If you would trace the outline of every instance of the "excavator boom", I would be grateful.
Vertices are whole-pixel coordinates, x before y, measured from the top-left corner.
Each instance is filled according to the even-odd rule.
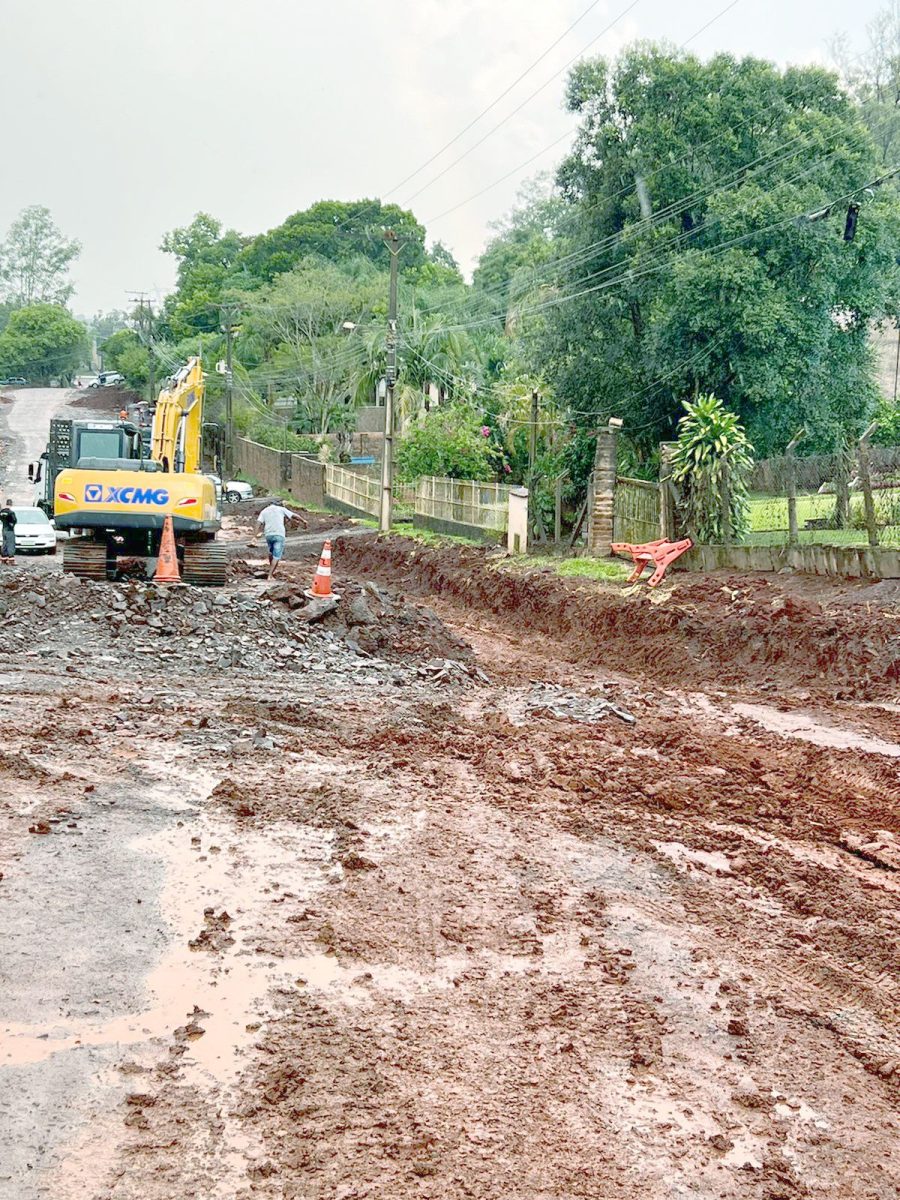
[[[201,470],[202,420],[205,385],[200,359],[194,357],[174,375],[169,389],[163,389],[159,394],[153,423],[151,457],[162,464],[164,471],[195,473]]]

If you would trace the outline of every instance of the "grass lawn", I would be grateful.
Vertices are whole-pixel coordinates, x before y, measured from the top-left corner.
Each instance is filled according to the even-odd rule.
[[[865,528],[835,529],[804,529],[807,520],[828,519],[834,514],[835,496],[808,493],[797,495],[798,540],[800,544],[813,544],[863,546],[868,544]],[[772,545],[786,543],[788,527],[788,511],[787,498],[755,494],[750,497],[750,534],[745,544],[756,545]],[[876,515],[879,526],[879,542],[883,545],[900,545],[900,523],[885,526],[884,522],[888,515],[900,514],[900,489],[887,489],[874,492]],[[863,496],[855,491],[851,496],[851,519],[855,526],[863,525]]]
[[[549,568],[563,578],[578,578],[604,582],[623,582],[631,573],[634,566],[624,560],[614,559],[598,559],[586,557],[573,557],[569,558],[534,555],[521,555],[505,561],[505,565],[510,565],[518,569]]]

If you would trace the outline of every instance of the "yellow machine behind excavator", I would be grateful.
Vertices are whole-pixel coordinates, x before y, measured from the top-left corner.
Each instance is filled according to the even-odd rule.
[[[73,447],[72,467],[59,471],[54,484],[54,518],[57,529],[68,531],[71,536],[64,546],[63,571],[96,581],[116,577],[117,559],[156,559],[166,516],[172,516],[184,583],[221,586],[225,581],[227,563],[225,548],[214,540],[221,524],[214,480],[201,472],[204,378],[200,358],[191,358],[159,394],[153,419],[150,457],[145,459],[141,436],[110,442],[119,454],[124,443],[128,457],[102,457],[103,446],[96,436],[83,447],[90,452],[82,455]]]

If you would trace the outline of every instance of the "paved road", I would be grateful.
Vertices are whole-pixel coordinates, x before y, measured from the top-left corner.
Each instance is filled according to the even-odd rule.
[[[4,396],[13,396],[12,404],[2,406],[2,428],[10,439],[0,464],[0,478],[4,492],[4,500],[8,495],[17,504],[34,503],[35,489],[27,479],[27,465],[38,458],[46,446],[50,421],[77,394],[70,389],[58,388],[27,388],[3,392]]]

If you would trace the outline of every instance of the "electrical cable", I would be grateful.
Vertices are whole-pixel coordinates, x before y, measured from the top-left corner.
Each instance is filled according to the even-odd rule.
[[[584,20],[601,0],[593,0],[588,6],[549,47],[522,72],[488,105],[459,132],[411,173],[383,193],[386,196],[398,190],[438,158],[461,138],[503,99],[536,67]]]

